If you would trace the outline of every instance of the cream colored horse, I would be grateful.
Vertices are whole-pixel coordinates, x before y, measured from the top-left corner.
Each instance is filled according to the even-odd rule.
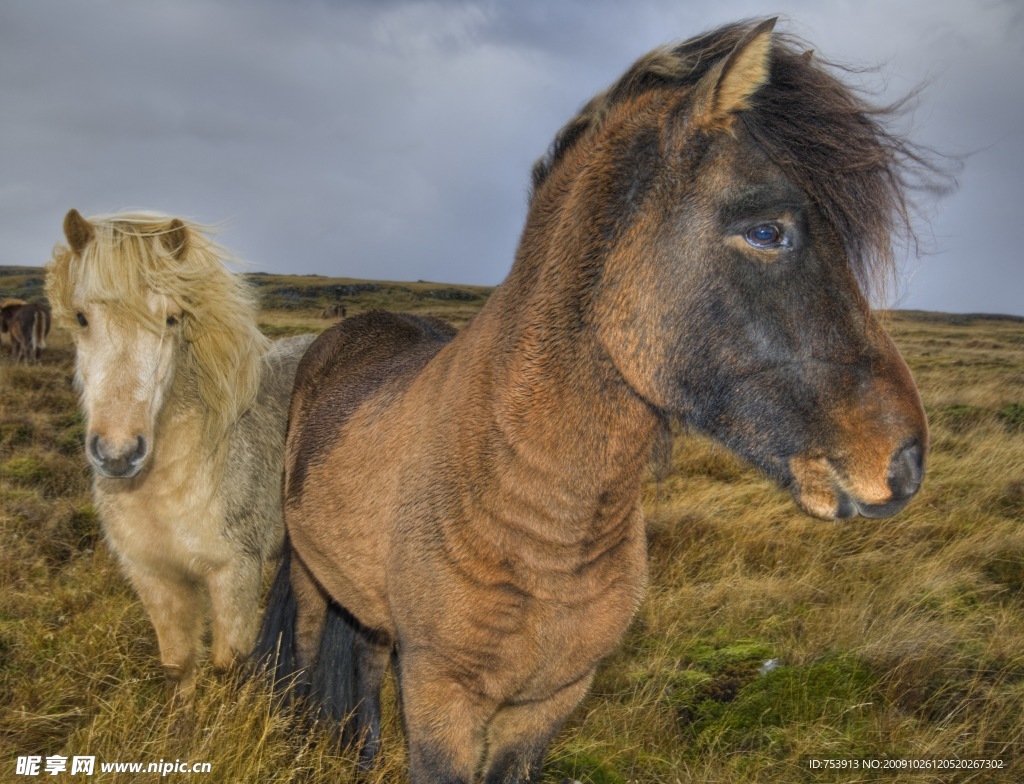
[[[87,423],[86,456],[95,473],[94,491],[105,534],[147,610],[157,633],[162,666],[170,682],[185,691],[193,685],[207,614],[212,617],[212,662],[222,670],[250,650],[254,635],[264,564],[279,553],[283,536],[280,490],[287,408],[296,366],[311,337],[293,338],[271,343],[256,328],[256,305],[244,281],[224,267],[225,253],[200,227],[151,213],[125,214],[88,220],[72,209],[63,222],[68,246],[58,246],[47,270],[47,292],[59,324],[72,331],[77,351],[76,378]]]

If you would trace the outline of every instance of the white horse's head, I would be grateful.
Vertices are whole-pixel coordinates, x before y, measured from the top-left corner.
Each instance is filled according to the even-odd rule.
[[[224,268],[216,247],[202,232],[178,219],[146,213],[87,220],[73,209],[65,218],[64,231],[69,247],[58,247],[48,269],[47,290],[59,321],[73,334],[77,352],[76,377],[87,422],[86,456],[98,474],[110,478],[131,478],[143,471],[152,452],[162,411],[171,396],[201,409],[208,427],[214,430],[232,421],[253,400],[258,382],[259,360],[265,341],[256,329],[252,298],[239,281]]]

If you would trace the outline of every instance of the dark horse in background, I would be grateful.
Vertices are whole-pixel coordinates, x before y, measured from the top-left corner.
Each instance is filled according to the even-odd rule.
[[[25,300],[17,298],[6,298],[0,301],[0,347],[12,343],[10,332],[10,328],[14,314],[22,307],[28,304]]]
[[[775,32],[773,20],[731,25],[644,57],[567,125],[535,168],[530,211],[512,271],[478,316],[458,334],[440,321],[374,311],[327,329],[301,361],[291,407],[286,457],[285,517],[291,548],[265,621],[261,654],[280,650],[279,673],[296,666],[328,702],[345,694],[353,707],[366,765],[379,747],[379,688],[394,656],[414,782],[514,782],[537,779],[549,741],[587,691],[597,665],[617,644],[642,599],[648,570],[639,490],[654,445],[675,417],[711,435],[787,488],[800,508],[820,518],[885,517],[900,511],[921,486],[928,443],[926,418],[910,372],[859,288],[891,272],[893,230],[906,225],[905,174],[923,159],[804,47]]]
[[[42,350],[46,348],[46,339],[51,327],[51,313],[48,305],[41,303],[26,303],[20,300],[5,300],[0,309],[0,333],[10,334],[12,359],[17,363],[23,358],[26,363],[39,362]]]

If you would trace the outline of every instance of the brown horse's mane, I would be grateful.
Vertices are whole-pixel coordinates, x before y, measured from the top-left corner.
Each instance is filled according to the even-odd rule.
[[[856,70],[817,58],[807,43],[792,35],[774,32],[769,81],[750,99],[750,109],[739,114],[748,132],[791,181],[807,194],[836,232],[849,257],[851,267],[864,287],[883,292],[897,271],[894,239],[918,248],[911,220],[911,189],[944,193],[955,187],[955,179],[943,169],[935,152],[913,143],[889,127],[889,122],[905,111],[917,92],[891,105],[873,106],[863,94],[843,83],[834,72]],[[534,195],[571,148],[600,131],[612,108],[651,90],[673,89],[688,92],[761,20],[747,20],[724,26],[679,44],[659,48],[638,60],[615,84],[589,101],[558,133],[546,154],[532,168]]]

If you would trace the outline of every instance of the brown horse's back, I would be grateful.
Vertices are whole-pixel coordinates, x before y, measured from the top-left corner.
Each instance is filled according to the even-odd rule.
[[[437,318],[381,311],[370,311],[339,323],[324,331],[308,349],[299,366],[292,396],[286,464],[286,498],[290,501],[301,496],[309,466],[327,453],[336,444],[349,417],[361,403],[389,383],[401,383],[402,379],[410,379],[457,333],[453,326]]]

